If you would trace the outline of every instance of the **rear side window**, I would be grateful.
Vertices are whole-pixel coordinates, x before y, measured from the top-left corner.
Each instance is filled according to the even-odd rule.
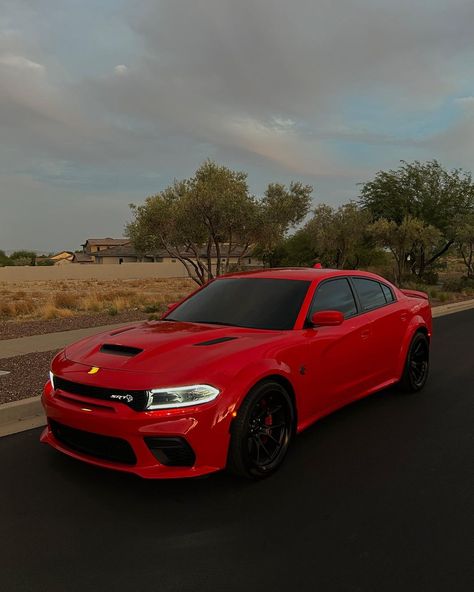
[[[381,284],[382,290],[383,292],[387,303],[393,302],[395,299],[392,290],[387,286],[383,284]]]
[[[365,279],[363,278],[353,277],[352,280],[357,291],[363,312],[365,312],[379,307],[385,305],[387,301],[380,283],[374,280]]]
[[[316,312],[327,310],[334,310],[342,312],[346,318],[356,314],[357,309],[352,290],[346,277],[323,282],[317,289],[310,311],[310,316]]]

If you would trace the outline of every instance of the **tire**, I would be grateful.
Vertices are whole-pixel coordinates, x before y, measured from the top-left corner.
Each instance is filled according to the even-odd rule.
[[[260,479],[268,477],[280,467],[286,455],[294,430],[294,411],[291,399],[286,389],[276,381],[265,381],[252,388],[243,402],[232,425],[227,467],[232,473],[251,479]]]
[[[425,385],[428,378],[429,370],[429,341],[427,337],[424,333],[418,332],[414,335],[408,350],[402,377],[399,383],[399,390],[405,393],[413,393],[421,391]]]

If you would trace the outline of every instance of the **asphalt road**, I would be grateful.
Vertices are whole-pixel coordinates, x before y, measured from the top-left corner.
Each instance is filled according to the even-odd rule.
[[[473,419],[474,413],[474,310],[436,319],[430,382],[423,393],[406,397],[389,390],[350,406],[313,426],[297,439],[282,470],[269,480],[257,483],[242,482],[223,473],[199,480],[148,482],[132,476],[97,469],[68,458],[38,443],[39,429],[0,439],[0,589],[4,592],[16,591],[53,592],[96,591],[216,591],[293,590],[402,592],[473,591],[474,463]]]

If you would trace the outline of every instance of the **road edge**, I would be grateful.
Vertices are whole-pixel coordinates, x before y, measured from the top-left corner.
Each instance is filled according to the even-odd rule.
[[[41,397],[38,396],[0,405],[0,437],[14,434],[46,425],[46,420],[41,403]],[[433,318],[436,318],[460,312],[474,308],[474,299],[440,306],[432,308]]]
[[[41,395],[0,405],[0,437],[6,436],[46,425],[46,419],[41,402]]]

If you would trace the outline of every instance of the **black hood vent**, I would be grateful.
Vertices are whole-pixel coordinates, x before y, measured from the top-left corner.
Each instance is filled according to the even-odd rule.
[[[237,337],[232,337],[228,336],[230,337],[225,337],[217,338],[210,340],[194,344],[196,346],[209,346],[229,341],[237,339]]]
[[[130,346],[126,346],[117,344],[103,344],[100,349],[101,354],[102,353],[130,357],[134,357],[143,351],[142,349]]]

